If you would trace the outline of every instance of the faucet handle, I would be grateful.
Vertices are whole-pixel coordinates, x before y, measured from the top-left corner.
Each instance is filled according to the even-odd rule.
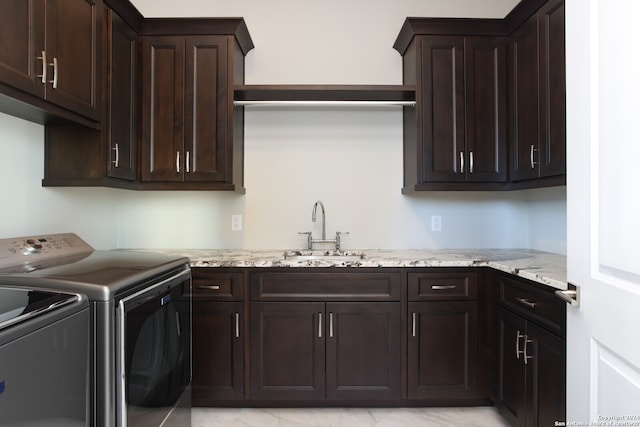
[[[347,235],[351,233],[347,232],[343,232],[337,231],[336,234],[336,250],[338,251],[340,250],[341,242],[341,235]]]
[[[307,250],[312,250],[312,232],[310,231],[306,231],[308,232],[298,232],[298,234],[303,235],[307,234]]]

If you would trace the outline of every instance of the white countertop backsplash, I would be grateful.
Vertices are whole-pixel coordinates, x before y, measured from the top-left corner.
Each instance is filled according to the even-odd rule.
[[[390,250],[376,249],[348,250],[344,253],[364,253],[364,258],[353,261],[338,260],[334,258],[322,260],[293,260],[284,258],[284,250],[223,250],[149,249],[145,251],[185,256],[189,258],[192,267],[281,267],[285,268],[308,267],[343,267],[347,268],[370,267],[489,267],[559,289],[567,290],[566,271],[566,256],[557,254],[527,249],[404,249]]]

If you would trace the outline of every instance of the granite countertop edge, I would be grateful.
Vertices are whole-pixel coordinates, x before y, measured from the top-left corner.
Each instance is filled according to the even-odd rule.
[[[555,288],[567,290],[566,269],[566,255],[552,253],[528,249],[415,249],[364,249],[356,251],[347,250],[345,254],[356,253],[363,253],[365,258],[356,260],[342,260],[337,257],[328,259],[304,260],[284,259],[284,250],[199,249],[144,249],[144,251],[189,257],[191,267],[225,268],[242,267],[290,268],[311,267],[323,268],[330,267],[359,268],[366,267],[488,267]]]

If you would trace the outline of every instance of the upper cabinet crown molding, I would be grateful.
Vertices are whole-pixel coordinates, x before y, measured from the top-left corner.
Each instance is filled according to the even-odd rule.
[[[393,47],[402,55],[404,55],[411,42],[416,35],[451,35],[468,36],[472,35],[495,36],[508,36],[507,24],[504,19],[486,19],[464,18],[430,18],[408,17],[405,21],[395,42]]]
[[[236,18],[145,18],[139,32],[140,36],[161,34],[164,35],[230,35],[234,36],[244,56],[255,47],[248,30],[246,23],[242,17]]]

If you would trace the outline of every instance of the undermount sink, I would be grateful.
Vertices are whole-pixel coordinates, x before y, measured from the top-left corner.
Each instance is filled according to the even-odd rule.
[[[334,261],[355,261],[365,259],[365,254],[359,251],[309,251],[289,250],[284,252],[283,258],[286,260],[297,261],[311,261],[315,260]]]

